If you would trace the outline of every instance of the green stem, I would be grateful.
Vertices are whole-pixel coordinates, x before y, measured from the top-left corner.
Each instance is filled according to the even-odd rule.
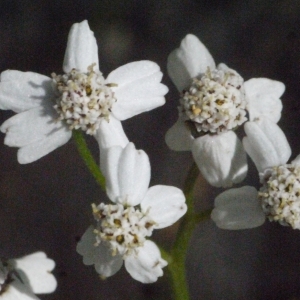
[[[91,173],[96,180],[104,192],[106,190],[105,183],[105,178],[101,172],[98,165],[95,161],[87,145],[82,133],[78,130],[73,130],[73,131],[72,135],[76,143],[78,151],[83,160]]]
[[[191,168],[186,179],[184,187],[184,193],[186,198],[186,202],[188,209],[180,224],[175,242],[173,248],[171,252],[172,261],[168,265],[172,280],[173,285],[174,297],[177,300],[188,300],[190,299],[188,287],[186,278],[185,263],[187,250],[189,243],[190,239],[197,221],[194,211],[193,196],[193,191],[195,184],[197,178],[199,174],[199,171],[195,163],[194,163]]]

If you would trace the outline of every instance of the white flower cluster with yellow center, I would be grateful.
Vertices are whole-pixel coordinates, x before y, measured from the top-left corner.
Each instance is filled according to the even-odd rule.
[[[104,78],[100,72],[96,72],[93,70],[94,64],[88,67],[87,73],[83,73],[73,68],[69,73],[62,75],[57,75],[53,72],[52,77],[57,89],[59,96],[56,100],[56,104],[54,107],[59,115],[59,120],[65,120],[70,129],[81,129],[87,133],[93,135],[99,127],[102,120],[105,119],[109,122],[109,116],[113,105],[116,101],[114,94],[110,87],[116,85],[112,84],[106,84]]]
[[[133,278],[143,283],[155,282],[163,273],[163,268],[168,264],[161,256],[160,250],[154,242],[147,238],[151,236],[153,230],[167,227],[175,223],[187,210],[184,193],[174,186],[158,185],[150,187],[151,170],[149,158],[143,150],[137,150],[133,143],[129,142],[125,148],[118,146],[110,147],[102,158],[101,168],[106,180],[106,192],[113,204],[107,204],[93,205],[93,211],[97,224],[88,228],[77,245],[77,252],[82,255],[84,264],[93,265],[102,278],[114,275],[124,264],[126,269]]]
[[[124,256],[131,254],[132,250],[137,247],[143,246],[146,236],[151,236],[155,222],[145,213],[131,206],[125,208],[122,204],[108,205],[101,203],[99,206],[93,205],[93,213],[95,218],[98,223],[94,232],[96,235],[97,245],[104,241],[109,242],[112,251],[112,255],[116,255],[118,254]]]
[[[270,171],[268,171],[270,176],[261,189],[260,188],[259,197],[262,202],[263,210],[270,221],[277,221],[283,225],[290,225],[294,229],[300,229],[300,166],[289,164],[281,166],[275,167]]]
[[[184,90],[180,100],[179,113],[184,116],[184,119],[192,121],[198,132],[202,131],[206,132],[215,133],[225,132],[233,129],[247,121],[246,114],[246,104],[245,95],[243,89],[243,78],[237,73],[230,69],[225,70],[219,69],[214,69],[212,72],[208,66],[206,73],[199,79],[194,77],[192,84],[188,90]]]

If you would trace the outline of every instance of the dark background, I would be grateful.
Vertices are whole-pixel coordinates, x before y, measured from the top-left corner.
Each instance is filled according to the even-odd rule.
[[[166,106],[123,122],[130,140],[149,154],[152,165],[152,184],[168,184],[182,187],[188,169],[192,162],[191,154],[170,152],[164,142],[164,134],[177,118],[177,92],[166,73],[166,61],[170,52],[179,45],[182,38],[188,33],[196,34],[208,48],[217,63],[223,62],[240,73],[246,80],[255,77],[266,77],[282,81],[286,84],[286,92],[282,98],[284,107],[280,125],[286,134],[293,150],[292,159],[300,152],[299,130],[300,126],[299,84],[300,48],[300,0],[272,1],[268,0],[236,1],[145,1],[98,1],[86,0],[62,1],[52,0],[34,1],[0,0],[0,70],[13,69],[38,72],[49,76],[53,72],[60,73],[69,29],[73,23],[88,19],[91,28],[95,33],[99,48],[100,67],[105,76],[117,67],[131,61],[146,59],[157,61],[165,75],[162,81],[170,87]],[[156,284],[143,285],[133,280],[124,269],[105,281],[100,280],[93,268],[84,266],[81,257],[75,252],[76,242],[92,221],[90,203],[106,201],[106,197],[86,169],[72,141],[36,162],[28,165],[18,165],[16,158],[16,150],[3,145],[4,134],[0,134],[0,255],[13,258],[39,250],[43,250],[58,263],[54,272],[58,281],[58,288],[54,294],[41,296],[42,299],[69,299],[80,300],[109,299],[114,300],[171,299],[167,276],[160,278]],[[300,232],[269,222],[257,229],[234,232],[219,230],[210,220],[198,226],[192,239],[187,261],[187,271],[192,299],[246,299],[277,299],[290,300],[300,299]],[[198,209],[211,208],[215,196],[222,190],[208,187],[201,176],[197,182],[196,200]],[[176,231],[176,225],[154,234],[153,239],[169,248]],[[258,179],[254,167],[251,163],[246,183],[258,186]],[[97,145],[92,137],[88,141],[97,159],[98,155]],[[12,112],[0,111],[1,124]]]

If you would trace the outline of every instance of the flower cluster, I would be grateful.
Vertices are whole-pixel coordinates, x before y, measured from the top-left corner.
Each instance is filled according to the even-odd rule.
[[[145,238],[152,235],[153,229],[160,229],[171,225],[184,215],[187,209],[184,196],[181,190],[171,186],[157,185],[149,188],[150,176],[150,165],[148,156],[143,150],[137,150],[131,142],[125,148],[115,146],[108,149],[101,165],[106,181],[107,195],[114,204],[107,204],[93,205],[93,212],[96,222],[94,226],[89,227],[78,244],[77,250],[83,257],[84,265],[94,265],[97,272],[104,277],[112,276],[120,269],[124,261],[126,269],[134,279],[144,283],[148,283],[156,281],[158,277],[163,275],[162,268],[168,264],[162,259],[158,247],[151,241]]]
[[[215,208],[213,209],[211,217],[216,223],[218,227],[225,229],[240,229],[253,228],[263,224],[266,217],[271,221],[277,221],[281,224],[286,226],[288,225],[295,229],[300,229],[300,189],[299,156],[289,164],[287,164],[291,154],[291,149],[283,132],[278,126],[269,121],[265,121],[258,120],[249,125],[246,131],[247,135],[243,140],[245,148],[257,167],[262,185],[258,192],[254,187],[247,186],[228,190],[219,195],[215,200]]]
[[[102,278],[114,275],[123,265],[133,278],[143,283],[154,283],[163,273],[163,269],[168,263],[162,256],[158,246],[150,238],[154,230],[170,226],[179,220],[187,211],[185,196],[181,190],[173,186],[157,185],[150,187],[151,169],[148,155],[129,141],[120,122],[163,105],[168,88],[161,83],[162,73],[156,63],[147,60],[129,63],[116,69],[105,78],[99,68],[97,42],[86,20],[71,26],[63,64],[63,74],[52,73],[50,77],[30,72],[8,70],[1,73],[0,92],[0,110],[13,110],[16,114],[1,125],[1,130],[5,135],[5,145],[18,148],[18,161],[22,164],[33,162],[66,143],[71,138],[73,129],[94,136],[100,147],[100,169],[106,181],[106,193],[110,203],[91,204],[94,221],[85,232],[77,245],[77,252],[83,256],[84,265],[93,265]],[[194,159],[202,174],[211,185],[217,187],[229,187],[242,181],[247,175],[247,153],[253,161],[259,173],[261,185],[259,190],[250,186],[228,189],[216,197],[211,217],[218,227],[232,230],[252,228],[262,225],[266,219],[300,230],[300,155],[290,163],[291,149],[283,132],[277,124],[281,116],[282,104],[280,98],[285,88],[283,83],[265,78],[256,78],[245,81],[239,74],[222,63],[217,65],[206,47],[193,35],[189,34],[182,41],[180,46],[169,55],[167,67],[169,75],[179,91],[178,120],[166,133],[165,139],[169,148],[178,151],[191,151]],[[56,287],[56,280],[51,273],[55,263],[41,251],[16,260],[0,260],[0,299],[38,299],[35,294],[53,292]],[[192,228],[200,216],[190,211],[185,220],[186,228]],[[236,132],[243,128],[243,137],[240,141]]]
[[[229,187],[233,184],[241,182],[246,176],[248,170],[245,150],[234,131],[244,123],[245,131],[247,126],[257,119],[267,119],[275,124],[280,120],[282,106],[280,98],[284,91],[284,85],[280,82],[264,78],[251,79],[245,82],[237,72],[229,68],[224,64],[220,64],[216,67],[214,60],[204,45],[193,35],[189,34],[182,41],[180,47],[170,54],[168,60],[168,72],[180,94],[179,119],[169,130],[166,135],[166,142],[171,149],[178,151],[192,151],[193,156],[202,174],[211,185],[218,187]]]
[[[165,85],[161,84],[162,74],[157,64],[150,61],[141,61],[129,63],[112,71],[105,80],[99,70],[98,51],[96,40],[93,33],[89,28],[87,21],[73,25],[69,33],[68,42],[63,64],[64,75],[58,75],[52,74],[52,78],[37,73],[8,70],[1,73],[0,96],[0,109],[8,109],[18,113],[3,123],[0,130],[6,134],[5,141],[6,145],[20,148],[18,152],[18,161],[23,164],[33,162],[66,143],[71,137],[73,129],[81,129],[95,136],[101,148],[128,143],[120,122],[142,112],[153,109],[166,103],[164,97],[168,90]]]
[[[99,69],[98,52],[96,40],[86,21],[73,25],[70,31],[63,66],[64,75],[51,74],[52,78],[35,73],[10,70],[2,72],[0,87],[0,109],[11,110],[17,113],[1,125],[1,131],[6,134],[5,145],[19,148],[18,161],[23,164],[35,161],[64,144],[71,138],[72,130],[80,130],[94,136],[100,147],[102,172],[106,178],[107,195],[114,204],[102,204],[93,206],[95,225],[89,228],[76,248],[84,257],[84,264],[95,264],[96,270],[103,276],[110,276],[121,267],[123,260],[128,271],[134,278],[142,282],[152,282],[162,275],[162,269],[167,263],[161,257],[158,247],[148,239],[154,229],[169,226],[178,220],[187,210],[183,193],[178,188],[166,186],[155,186],[149,189],[150,173],[150,165],[148,157],[142,150],[137,151],[122,129],[121,121],[164,104],[167,87],[160,83],[162,74],[158,65],[150,61],[141,61],[129,63],[113,71],[105,79]],[[24,279],[15,266],[2,262],[0,267],[1,296],[14,294],[14,299],[37,299],[33,293],[54,291],[53,275],[48,275],[52,281],[51,287],[43,289],[43,281],[39,289],[34,281],[28,284],[28,278]],[[49,271],[53,270],[53,261],[38,253],[32,256],[37,262],[41,259],[45,259]],[[29,292],[24,290],[30,287]]]

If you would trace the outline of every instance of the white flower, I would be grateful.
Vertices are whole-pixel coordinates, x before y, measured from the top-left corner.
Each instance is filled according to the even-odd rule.
[[[14,259],[6,261],[1,259],[0,264],[0,299],[7,300],[35,300],[40,299],[34,295],[37,294],[42,294],[51,293],[56,289],[57,283],[55,277],[50,273],[54,268],[55,264],[53,260],[48,258],[44,252],[37,252],[18,259]]]
[[[262,78],[256,78],[244,82],[242,77],[236,72],[223,64],[216,65],[211,55],[204,45],[193,35],[189,34],[183,39],[179,48],[174,50],[168,57],[168,73],[180,93],[179,119],[169,130],[166,135],[166,142],[170,149],[178,151],[192,151],[194,159],[203,175],[211,185],[218,187],[227,187],[244,179],[247,172],[246,154],[240,141],[233,130],[240,126],[247,121],[247,111],[250,121],[260,118],[266,118],[275,123],[280,119],[282,106],[280,98],[284,91],[284,85],[280,82]]]
[[[215,207],[212,212],[211,217],[218,227],[225,229],[243,229],[256,227],[261,225],[264,221],[266,217],[271,221],[278,221],[281,225],[290,226],[294,229],[300,229],[300,155],[288,165],[287,162],[291,154],[291,150],[284,134],[278,126],[269,120],[264,119],[246,123],[245,129],[247,134],[243,141],[245,148],[255,163],[259,172],[262,185],[259,191],[252,187],[246,186],[241,188],[228,190],[219,195],[215,200]],[[274,139],[269,139],[270,135]]]
[[[30,163],[44,156],[67,142],[71,137],[71,129],[81,129],[90,134],[96,134],[99,144],[105,148],[114,145],[124,145],[129,142],[119,122],[135,115],[155,108],[165,103],[164,96],[168,89],[160,83],[162,76],[158,65],[150,61],[141,61],[129,63],[111,72],[105,80],[99,69],[97,42],[93,33],[89,28],[87,21],[72,25],[70,32],[63,65],[64,75],[52,74],[52,78],[35,73],[10,70],[2,72],[0,87],[0,109],[14,110],[17,114],[2,124],[1,131],[6,134],[5,141],[6,145],[20,148],[18,152],[18,162],[23,163]]]
[[[144,283],[150,283],[156,281],[158,277],[163,275],[162,268],[168,264],[161,257],[160,252],[155,243],[145,238],[152,235],[152,230],[163,228],[171,225],[184,215],[187,209],[184,196],[181,190],[171,186],[157,185],[149,188],[150,174],[150,164],[147,154],[141,150],[136,150],[133,144],[129,143],[124,149],[118,146],[109,148],[106,154],[106,159],[102,166],[103,172],[106,178],[107,190],[107,195],[114,204],[101,204],[93,208],[96,225],[88,228],[77,246],[77,252],[82,255],[84,264],[89,265],[94,264],[97,272],[104,277],[112,276],[120,269],[124,261],[126,269],[134,279]]]

